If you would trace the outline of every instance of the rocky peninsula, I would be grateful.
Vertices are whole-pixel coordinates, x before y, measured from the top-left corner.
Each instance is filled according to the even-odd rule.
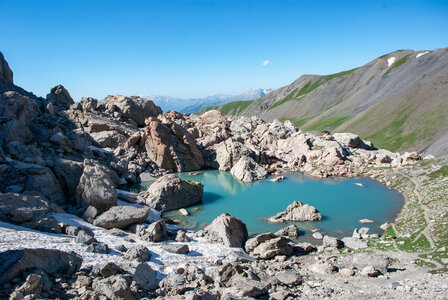
[[[62,85],[54,87],[44,99],[13,84],[13,72],[0,52],[0,298],[17,299],[251,299],[333,298],[338,299],[383,298],[406,299],[410,298],[443,299],[448,294],[447,265],[448,184],[447,157],[423,157],[414,152],[400,154],[381,149],[351,133],[317,135],[301,131],[290,122],[266,122],[257,117],[228,117],[215,110],[199,115],[163,111],[151,101],[140,97],[108,96],[102,101],[85,97],[76,103]],[[322,246],[297,241],[298,229],[290,225],[277,232],[250,236],[244,222],[224,212],[204,229],[196,232],[185,230],[160,217],[162,212],[180,209],[201,201],[204,187],[198,182],[180,179],[172,172],[193,172],[208,168],[228,171],[239,180],[249,182],[288,172],[298,172],[320,178],[333,176],[373,178],[401,192],[407,200],[395,223],[385,224],[382,237],[370,235],[361,228],[351,237],[340,239],[329,236],[322,236]],[[273,217],[274,222],[318,220],[322,217],[315,208],[297,202]],[[123,191],[120,186],[155,179],[144,193],[136,194]]]

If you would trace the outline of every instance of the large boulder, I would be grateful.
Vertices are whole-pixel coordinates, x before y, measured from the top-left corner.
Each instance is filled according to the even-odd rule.
[[[0,284],[4,284],[18,277],[27,272],[34,270],[41,270],[53,275],[59,273],[66,275],[72,274],[76,272],[80,269],[82,262],[82,258],[78,255],[74,253],[69,253],[58,250],[50,249],[23,249],[19,250],[9,250],[0,253]]]
[[[63,210],[58,206],[47,201],[46,197],[39,195],[25,195],[13,193],[7,193],[5,194],[0,194],[0,220],[7,222],[23,223],[33,221],[38,221],[44,218],[49,212],[63,212]]]
[[[338,142],[342,147],[349,148],[354,148],[358,147],[361,143],[362,142],[359,136],[355,134],[351,133],[334,133],[333,136],[334,140]]]
[[[0,51],[0,79],[6,81],[4,82],[12,84],[13,82],[13,73],[4,57],[2,53]]]
[[[304,156],[310,151],[310,146],[309,146],[307,138],[304,133],[300,132],[296,132],[286,139],[282,139],[278,140],[277,145],[276,155],[280,158],[287,162],[292,162],[299,157]]]
[[[165,239],[167,235],[167,229],[166,224],[164,220],[160,220],[152,223],[147,227],[144,227],[140,232],[139,230],[138,234],[142,239],[143,240],[155,242],[159,242]]]
[[[4,101],[0,105],[0,114],[8,120],[17,120],[22,122],[27,125],[30,125],[34,117],[38,114],[38,109],[37,105],[34,100],[26,96],[20,94],[14,91],[10,91],[3,93]]]
[[[107,299],[135,299],[132,291],[130,287],[130,279],[122,275],[115,275],[104,278],[99,277],[94,279],[92,286],[93,290],[103,296],[107,297]]]
[[[276,119],[275,119],[272,121],[273,122],[269,124],[268,131],[275,136],[280,139],[283,139],[289,137],[292,133],[291,129],[285,126],[283,123]]]
[[[132,281],[136,283],[140,288],[145,289],[155,289],[158,287],[159,281],[157,278],[157,272],[150,267],[147,263],[140,263],[136,268],[132,278]]]
[[[275,237],[277,238],[270,239],[262,243],[256,247],[253,251],[253,255],[259,257],[263,259],[271,259],[279,255],[292,255],[293,249],[289,244],[290,240],[284,237]]]
[[[0,128],[0,139],[6,144],[13,141],[17,141],[26,144],[30,143],[32,141],[33,135],[29,127],[34,118],[37,114],[38,109],[36,103],[30,98],[13,91],[8,91],[0,95],[0,116],[4,118],[4,119]]]
[[[61,85],[56,85],[58,86],[53,87],[50,92],[46,97],[47,101],[55,106],[63,108],[69,108],[71,104],[75,103],[74,102],[68,91]]]
[[[314,207],[307,204],[303,204],[303,203],[299,201],[295,201],[287,207],[285,211],[279,213],[272,217],[267,220],[270,222],[279,223],[283,222],[296,221],[302,222],[303,221],[319,221],[322,217],[319,211]]]
[[[225,116],[218,110],[211,110],[206,112],[200,116],[200,123],[201,125],[210,124],[217,124],[215,123],[229,125],[227,120]]]
[[[274,233],[277,236],[282,236],[295,238],[299,237],[299,231],[298,227],[294,224],[292,224],[288,226],[282,229],[281,229]]]
[[[247,253],[251,252],[262,243],[263,243],[269,240],[273,239],[277,237],[275,234],[268,232],[270,233],[265,233],[258,235],[253,238],[247,240],[245,244],[245,249]]]
[[[149,117],[156,117],[163,113],[160,107],[156,105],[151,101],[147,99],[134,96],[128,97],[120,95],[114,96],[106,96],[105,101],[106,107],[110,110],[118,112],[122,117],[130,119],[136,122],[138,126],[145,126],[145,119]]]
[[[244,249],[245,243],[248,238],[248,232],[245,224],[240,220],[235,217],[225,213],[212,220],[214,221],[204,229],[209,236],[212,240],[219,242],[227,246],[232,247],[238,247]]]
[[[165,119],[163,124],[159,119],[152,118],[147,121],[148,126],[145,129],[143,139],[146,151],[150,159],[156,163],[161,168],[181,172],[199,170],[204,166],[204,160],[193,136],[186,130],[173,121]]]
[[[130,206],[114,206],[96,218],[93,224],[97,226],[109,229],[113,228],[117,228],[124,229],[133,224],[140,224],[144,222],[148,216],[150,209],[148,208],[141,208]]]
[[[232,168],[230,171],[231,174],[238,179],[244,182],[252,182],[258,180],[264,180],[267,176],[267,171],[253,160],[253,159],[249,157],[243,156]]]
[[[184,180],[173,174],[168,174],[158,179],[152,184],[147,189],[143,196],[144,202],[150,207],[162,212],[178,209],[196,204],[202,201],[203,185],[198,182],[190,180]]]
[[[239,161],[241,157],[247,156],[255,159],[256,157],[255,153],[250,149],[240,142],[235,139],[230,138],[214,146],[215,158],[213,162],[211,163],[211,167],[224,171],[230,171],[233,166]]]
[[[359,253],[354,255],[351,262],[352,266],[358,269],[358,270],[362,270],[367,267],[369,266],[373,267],[373,269],[378,271],[383,274],[386,274],[388,270],[387,270],[390,263],[391,263],[391,259],[388,257],[382,255],[369,253]]]
[[[112,207],[117,205],[118,196],[117,194],[116,187],[119,182],[118,176],[111,170],[104,166],[99,164],[94,161],[86,158],[83,165],[83,172],[76,190],[79,203],[85,207],[92,206],[96,208],[100,211],[105,211]]]
[[[55,160],[55,164],[53,169],[56,176],[66,196],[69,197],[76,195],[76,189],[79,183],[81,177],[83,173],[83,163],[77,161],[66,159],[59,158]]]
[[[109,130],[105,131],[97,132],[90,133],[90,137],[97,143],[99,147],[104,148],[115,148],[122,144],[126,142],[126,137],[122,134],[119,132],[115,130]]]
[[[6,172],[0,174],[0,188],[2,192],[10,192],[27,193],[36,192],[42,194],[50,201],[59,204],[64,204],[66,200],[61,187],[53,172],[48,168],[39,164],[33,164],[17,161],[13,161],[9,166]]]

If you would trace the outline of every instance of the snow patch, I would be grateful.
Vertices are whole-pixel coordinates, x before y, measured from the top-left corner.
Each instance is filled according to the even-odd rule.
[[[416,58],[418,58],[428,53],[429,53],[429,51],[425,51],[425,52],[418,53],[416,56]]]
[[[192,263],[202,269],[216,266],[216,262],[222,260],[233,252],[240,250],[231,248],[220,244],[211,244],[204,238],[198,238],[198,240],[187,243],[182,243],[189,245],[190,253],[184,255],[171,253],[166,251],[160,247],[164,243],[155,243],[141,240],[137,235],[130,233],[127,234],[136,242],[132,243],[125,240],[124,237],[119,237],[108,234],[108,230],[103,229],[92,225],[73,215],[62,213],[56,213],[51,215],[59,222],[64,222],[73,225],[78,225],[91,228],[94,233],[97,240],[106,243],[112,250],[119,245],[123,245],[129,249],[137,245],[142,245],[148,248],[151,253],[151,259],[147,262],[152,268],[159,272],[158,278],[188,263]],[[83,257],[83,267],[96,266],[108,262],[114,262],[118,264],[129,264],[118,251],[111,250],[109,254],[101,254],[86,252],[87,246],[79,243],[75,242],[73,237],[61,234],[46,233],[3,222],[0,222],[0,252],[13,249],[34,248],[56,249],[67,252],[74,251]],[[174,241],[167,241],[166,243],[177,243]]]
[[[390,57],[388,60],[388,67],[389,67],[395,62],[396,58],[394,57]]]

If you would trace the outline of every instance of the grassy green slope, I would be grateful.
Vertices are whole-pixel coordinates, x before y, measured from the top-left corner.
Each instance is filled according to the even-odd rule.
[[[268,110],[271,110],[289,101],[294,100],[300,100],[301,97],[311,92],[320,86],[324,84],[334,78],[339,77],[350,74],[359,68],[355,68],[350,70],[344,71],[338,73],[321,76],[316,81],[312,82],[312,80],[308,81],[297,93],[297,89],[294,90],[286,96],[286,97],[270,106]]]
[[[257,100],[249,100],[245,101],[237,101],[233,102],[220,106],[218,106],[207,108],[202,109],[194,114],[201,115],[206,112],[214,109],[219,110],[222,114],[227,115],[241,115],[242,112],[251,104]]]

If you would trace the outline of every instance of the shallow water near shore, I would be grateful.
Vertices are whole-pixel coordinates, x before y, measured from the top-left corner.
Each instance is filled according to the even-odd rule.
[[[261,233],[278,230],[293,223],[270,223],[265,219],[286,209],[288,205],[297,200],[314,206],[322,213],[322,220],[315,222],[294,222],[300,230],[299,240],[304,241],[317,242],[311,236],[311,227],[319,228],[325,234],[338,237],[351,236],[355,228],[370,227],[370,233],[380,233],[380,225],[387,221],[393,221],[403,206],[403,198],[401,194],[372,179],[356,178],[337,178],[315,179],[299,174],[285,174],[285,180],[274,184],[268,180],[252,183],[244,183],[237,180],[228,172],[213,170],[206,170],[195,176],[191,176],[187,173],[177,173],[181,178],[195,180],[204,184],[203,203],[186,208],[190,215],[186,216],[180,215],[177,210],[165,213],[164,218],[181,220],[179,225],[186,228],[196,230],[203,228],[221,214],[226,212],[240,219],[245,223],[250,234]],[[145,190],[150,183],[142,183],[134,186],[130,189],[135,192]],[[363,224],[358,222],[362,219],[370,219],[375,223]],[[354,183],[362,183],[362,187]]]

